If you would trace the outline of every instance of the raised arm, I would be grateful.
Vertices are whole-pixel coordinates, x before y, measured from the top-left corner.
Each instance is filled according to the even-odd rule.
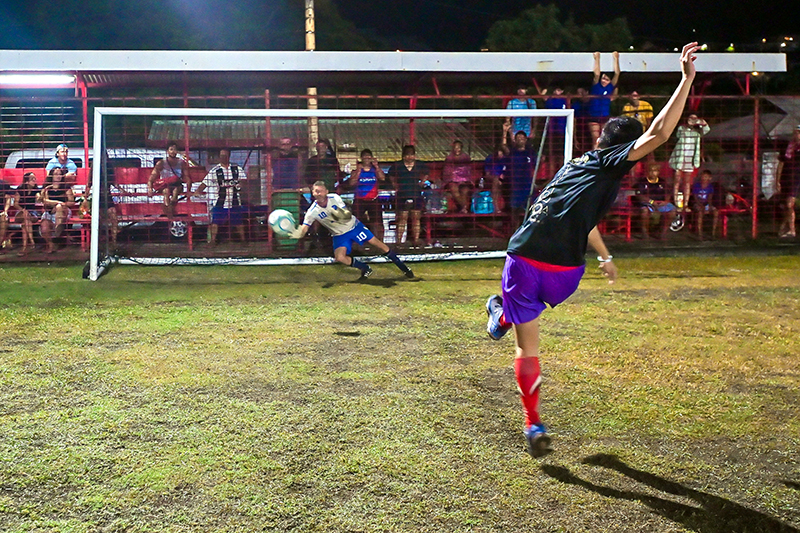
[[[619,52],[615,50],[612,54],[614,66],[613,65],[614,71],[614,75],[610,84],[614,85],[616,91],[620,75]]]
[[[635,161],[643,158],[669,139],[680,120],[696,73],[694,63],[696,58],[695,53],[699,49],[697,41],[684,46],[680,58],[682,78],[667,104],[655,118],[648,129],[635,143],[628,155],[628,160]]]
[[[601,74],[600,63],[600,52],[593,52],[593,58],[594,62],[593,67],[593,77],[592,86],[598,83],[600,79]]]

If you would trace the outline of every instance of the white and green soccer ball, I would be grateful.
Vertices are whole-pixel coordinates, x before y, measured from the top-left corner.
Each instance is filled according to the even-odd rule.
[[[276,209],[271,212],[268,219],[269,224],[274,233],[281,236],[289,236],[296,228],[296,222],[293,215],[289,211],[282,209]]]

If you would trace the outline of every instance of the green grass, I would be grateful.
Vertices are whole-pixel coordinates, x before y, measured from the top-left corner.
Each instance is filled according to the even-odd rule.
[[[800,370],[800,277],[797,257],[619,259],[621,280],[611,287],[591,268],[576,295],[542,317],[543,416],[553,432],[557,452],[537,462],[523,452],[521,412],[512,367],[513,341],[490,342],[484,333],[486,296],[498,290],[501,261],[418,264],[419,283],[403,280],[391,265],[379,264],[369,283],[354,283],[354,271],[334,266],[284,267],[117,267],[95,284],[80,279],[80,267],[32,266],[0,268],[3,295],[0,321],[0,531],[94,532],[321,531],[621,531],[788,532],[800,530]]]

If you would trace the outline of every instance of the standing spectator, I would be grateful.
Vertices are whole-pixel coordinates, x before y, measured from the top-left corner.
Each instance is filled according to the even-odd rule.
[[[591,149],[594,149],[602,127],[610,115],[610,104],[619,80],[620,73],[619,56],[619,52],[615,51],[612,54],[614,65],[614,75],[612,79],[607,73],[601,73],[600,64],[600,51],[593,54],[594,61],[593,76],[593,81],[589,92],[593,97],[589,104],[589,128],[591,136]]]
[[[637,196],[635,200],[640,208],[641,233],[644,239],[649,239],[649,229],[652,218],[657,217],[661,227],[658,238],[662,239],[666,237],[668,230],[675,219],[677,210],[675,205],[669,201],[668,189],[660,178],[660,165],[652,162],[648,167],[647,175],[636,183],[635,188]]]
[[[550,169],[553,170],[547,174],[552,174],[563,164],[564,160],[563,155],[567,121],[566,117],[549,117],[548,137],[546,145],[548,148],[548,159],[551,163]],[[569,108],[569,103],[564,94],[563,88],[557,86],[552,89],[552,94],[548,96],[546,88],[542,93],[545,98],[545,108],[564,110]]]
[[[282,138],[278,149],[273,151],[272,164],[272,171],[273,175],[272,180],[273,191],[292,191],[300,193],[307,192],[303,187],[300,172],[300,152],[298,147],[294,145],[291,138]]]
[[[0,203],[3,204],[3,209],[0,213],[0,254],[4,253],[11,248],[11,244],[10,240],[7,240],[9,219],[9,212],[14,200],[14,191],[10,185],[4,180],[0,179]]]
[[[506,109],[519,110],[527,109],[532,111],[538,108],[535,100],[527,96],[528,89],[524,86],[519,86],[517,90],[517,97],[508,102]],[[512,132],[515,134],[520,131],[524,132],[526,137],[530,138],[532,134],[532,119],[528,117],[510,117],[506,120],[512,124]]]
[[[701,173],[700,180],[692,185],[692,209],[693,213],[696,218],[696,226],[699,239],[703,241],[703,223],[706,215],[712,215],[712,227],[711,236],[712,240],[715,238],[718,224],[719,213],[717,208],[714,204],[716,192],[711,171],[704,169]]]
[[[241,203],[241,195],[240,177],[244,171],[236,164],[230,162],[230,150],[222,149],[219,153],[219,163],[210,170],[192,196],[202,195],[206,190],[207,200],[211,222],[210,229],[210,243],[216,245],[219,225],[226,224],[236,233],[241,242],[245,242],[244,223],[244,209]]]
[[[37,178],[35,173],[31,172],[24,173],[22,182],[16,189],[14,197],[14,202],[17,209],[16,218],[22,229],[22,250],[17,254],[21,256],[26,254],[29,246],[33,249],[35,246],[33,224],[42,217],[42,213],[36,203],[40,200],[41,189],[37,184]]]
[[[152,197],[157,191],[163,195],[163,213],[170,221],[175,215],[175,207],[179,200],[179,196],[183,189],[185,184],[187,193],[191,193],[191,182],[189,174],[189,167],[185,160],[178,156],[178,146],[176,142],[169,142],[167,146],[166,157],[156,163],[147,183],[148,196]]]
[[[49,173],[45,181],[40,197],[44,210],[41,221],[41,232],[47,244],[47,253],[51,254],[55,251],[53,239],[60,237],[66,227],[66,222],[72,215],[71,208],[75,206],[75,199],[73,190],[64,180],[65,174],[61,167],[55,166]]]
[[[528,139],[523,131],[515,134],[513,138],[513,145],[510,151],[507,169],[508,173],[507,178],[508,184],[506,192],[508,196],[512,224],[521,223],[530,198],[537,156],[534,150],[528,147]],[[505,144],[510,136],[509,124],[505,124],[503,140]]]
[[[45,170],[49,173],[52,169],[57,167],[62,169],[63,171],[65,181],[70,182],[74,182],[77,176],[77,164],[69,158],[68,155],[69,150],[66,144],[59,144],[56,148],[55,155],[46,165]]]
[[[800,124],[793,130],[793,136],[785,151],[781,154],[778,167],[779,183],[779,191],[784,209],[784,217],[778,232],[781,238],[796,238],[796,217],[795,208],[797,197],[800,192]]]
[[[373,155],[370,149],[363,149],[360,155],[361,159],[356,166],[347,182],[348,188],[354,191],[354,197],[353,211],[356,216],[368,221],[368,226],[377,238],[382,242],[384,233],[382,207],[378,199],[379,183],[385,181],[386,177],[377,160]]]
[[[590,103],[590,99],[588,91],[582,87],[576,89],[576,97],[571,100],[571,108],[574,109],[575,126],[574,137],[574,148],[573,152],[578,154],[592,149],[589,143],[590,136],[589,131]]]
[[[621,115],[624,116],[630,116],[640,121],[645,129],[649,127],[649,125],[653,118],[653,110],[652,105],[648,102],[640,99],[640,94],[636,91],[632,91],[629,96],[629,100],[623,107]]]
[[[705,120],[701,119],[695,114],[691,112],[688,116],[685,124],[678,126],[676,131],[677,141],[669,160],[669,165],[675,172],[673,187],[673,197],[679,209],[679,215],[672,230],[678,231],[683,227],[684,219],[684,213],[688,210],[693,174],[701,164],[701,137],[711,131]],[[683,184],[682,196],[678,195]]]
[[[310,190],[314,182],[319,181],[325,182],[326,188],[330,191],[336,191],[337,186],[341,176],[340,166],[335,153],[329,141],[321,139],[316,142],[316,154],[308,158],[305,169],[305,182]]]
[[[303,224],[294,230],[290,237],[301,240],[307,233],[310,227],[316,222],[325,226],[333,236],[334,257],[336,261],[348,266],[358,269],[361,273],[360,279],[367,279],[373,272],[370,266],[351,256],[352,244],[356,243],[362,245],[366,242],[377,248],[402,271],[407,278],[414,278],[414,274],[396,254],[357,219],[347,207],[341,197],[334,193],[330,194],[321,180],[312,185],[312,195],[315,200],[305,215]]]
[[[484,171],[483,178],[486,186],[491,192],[494,209],[494,213],[499,213],[505,208],[505,202],[503,198],[502,188],[508,171],[509,162],[509,150],[506,144],[501,144],[495,148],[494,152],[488,155],[484,163]]]
[[[411,225],[407,240],[415,245],[419,243],[421,231],[421,217],[424,201],[422,194],[423,189],[430,186],[429,177],[429,171],[426,165],[416,160],[415,145],[405,145],[402,150],[402,160],[393,163],[389,170],[389,176],[396,191],[396,208],[397,212],[396,225],[396,242],[400,245],[403,234],[406,230],[409,216],[411,220]]]
[[[463,143],[459,140],[455,140],[452,144],[452,151],[446,156],[442,174],[442,184],[444,191],[454,200],[458,213],[468,213],[472,193],[475,185],[473,177],[473,170],[470,155],[463,151]]]

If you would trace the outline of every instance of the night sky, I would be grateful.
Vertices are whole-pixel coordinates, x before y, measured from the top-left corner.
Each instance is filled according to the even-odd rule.
[[[117,7],[116,13],[123,13],[124,20],[103,20],[100,26],[122,35],[127,27],[136,38],[122,37],[109,46],[136,49],[142,47],[144,27],[158,33],[160,13],[176,14],[193,27],[204,32],[206,42],[214,42],[234,24],[226,24],[232,20],[247,21],[249,35],[230,45],[231,49],[258,49],[256,35],[287,28],[280,21],[286,14],[274,16],[280,5],[302,12],[303,0],[131,0],[121,5],[122,0],[64,0],[56,4],[42,0],[2,0],[0,11],[0,47],[36,49],[43,30],[69,34],[69,48],[81,48],[81,19],[88,3]],[[798,1],[771,2],[750,0],[681,0],[673,1],[631,0],[558,0],[556,4],[562,13],[562,20],[571,15],[577,24],[604,24],[615,18],[626,17],[637,46],[649,41],[656,49],[671,50],[693,39],[708,44],[718,51],[731,43],[752,45],[764,38],[776,43],[783,35],[798,33],[798,17],[787,10],[798,7]],[[545,2],[513,0],[317,0],[318,6],[327,1],[333,1],[344,19],[355,24],[358,32],[380,43],[382,49],[453,51],[477,51],[482,47],[492,24],[504,18],[513,18],[524,10]],[[318,32],[326,24],[325,20],[317,19]],[[30,20],[39,17],[40,26],[31,26]],[[302,26],[294,32],[302,43]]]

